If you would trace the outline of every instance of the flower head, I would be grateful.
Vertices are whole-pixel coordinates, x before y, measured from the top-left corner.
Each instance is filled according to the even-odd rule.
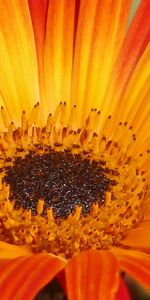
[[[150,4],[148,0],[141,1],[132,23],[127,30],[127,24],[131,1],[83,0],[65,0],[59,1],[35,0],[11,1],[0,2],[2,14],[0,18],[2,29],[0,36],[2,46],[0,60],[1,122],[0,151],[0,235],[1,259],[0,272],[3,278],[0,284],[0,294],[7,299],[32,299],[40,288],[54,277],[65,273],[68,299],[94,299],[116,299],[119,285],[119,273],[123,269],[150,289],[150,258],[149,254],[150,244],[147,228],[149,221],[149,157],[150,153],[149,136],[149,83],[150,67],[149,63],[150,47],[150,23],[149,19]],[[16,280],[9,281],[15,273]],[[28,273],[29,279],[23,283]],[[9,291],[5,288],[9,285]]]

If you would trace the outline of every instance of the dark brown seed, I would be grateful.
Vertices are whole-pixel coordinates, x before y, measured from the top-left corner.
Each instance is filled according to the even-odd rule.
[[[46,209],[52,207],[55,217],[65,218],[75,211],[77,206],[82,206],[82,215],[86,215],[90,210],[94,203],[103,204],[105,200],[105,192],[109,189],[110,185],[116,184],[115,181],[112,181],[107,177],[108,169],[105,170],[105,162],[101,161],[100,162],[94,161],[90,162],[88,158],[84,158],[78,154],[75,155],[68,151],[55,151],[48,147],[48,153],[40,155],[34,151],[30,151],[24,158],[16,157],[13,166],[7,166],[5,169],[6,174],[3,180],[10,185],[10,200],[15,199],[15,208],[18,209],[21,207],[25,209],[31,209],[33,215],[37,214],[37,206],[38,200],[42,198],[44,201],[43,217],[46,212]]]

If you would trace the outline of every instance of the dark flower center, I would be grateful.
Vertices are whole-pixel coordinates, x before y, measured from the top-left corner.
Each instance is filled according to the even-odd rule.
[[[55,217],[65,218],[75,211],[78,206],[82,207],[82,212],[80,213],[84,216],[88,213],[94,203],[103,204],[105,200],[105,194],[109,189],[110,186],[115,184],[115,181],[109,179],[106,174],[109,170],[105,168],[105,162],[102,161],[90,160],[85,155],[77,154],[73,154],[69,151],[54,151],[49,147],[47,153],[37,154],[36,151],[30,151],[24,158],[18,157],[14,159],[13,166],[6,166],[6,174],[3,181],[10,185],[10,200],[15,200],[15,209],[19,209],[21,207],[24,209],[30,209],[33,215],[37,215],[37,208],[39,199],[43,199],[44,203],[42,215],[45,216],[47,208],[52,208]]]

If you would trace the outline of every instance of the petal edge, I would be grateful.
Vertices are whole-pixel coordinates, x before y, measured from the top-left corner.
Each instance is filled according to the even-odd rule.
[[[84,300],[89,299],[106,300],[111,300],[115,299],[115,294],[118,288],[119,280],[118,264],[116,259],[114,255],[108,251],[89,250],[78,255],[72,258],[72,259],[68,264],[66,268],[66,280],[68,299],[71,300]]]

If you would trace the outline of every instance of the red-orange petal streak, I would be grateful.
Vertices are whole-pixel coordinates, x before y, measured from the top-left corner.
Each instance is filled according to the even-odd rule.
[[[48,0],[28,0],[31,15],[33,26],[33,30],[34,30],[36,45],[38,54],[38,58],[40,53],[44,45],[44,41],[45,33],[46,22],[47,10]]]
[[[50,0],[48,6],[47,17],[46,32],[44,50],[44,71],[46,91],[46,95],[48,100],[49,110],[53,113],[59,101],[68,101],[67,110],[71,102],[70,101],[71,77],[72,71],[73,50],[74,28],[75,6],[75,0],[60,0],[62,1]]]
[[[48,0],[28,0],[31,17],[32,21],[35,39],[36,47],[38,62],[38,71],[40,91],[40,101],[42,105],[41,106],[41,119],[43,120],[43,124],[46,121],[47,111],[48,110],[45,92],[45,81],[44,77],[43,54],[46,30],[47,14]]]
[[[66,268],[66,280],[68,300],[85,300],[90,299],[109,300],[115,299],[115,294],[118,288],[119,281],[118,274],[118,264],[116,259],[114,255],[108,251],[89,250],[89,251],[84,252],[77,256],[73,257],[69,263]]]
[[[150,290],[150,255],[142,252],[130,250],[127,250],[119,248],[115,248],[114,250],[113,248],[113,253],[115,254],[118,259],[120,263],[120,268],[126,272],[131,276],[141,283],[144,286]]]
[[[23,300],[32,300],[33,298],[42,287],[50,281],[51,281],[54,276],[65,267],[66,261],[52,255],[42,254],[37,254],[32,256],[24,257],[20,257],[10,260],[3,261],[0,265],[0,299],[11,300],[16,300],[14,299]]]

